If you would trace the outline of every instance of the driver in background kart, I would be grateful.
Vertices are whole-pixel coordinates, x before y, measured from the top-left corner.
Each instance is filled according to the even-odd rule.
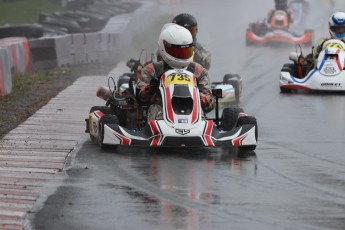
[[[169,23],[164,25],[161,31],[158,42],[158,51],[162,60],[148,64],[142,68],[141,75],[137,85],[139,92],[138,97],[142,102],[150,104],[148,111],[148,120],[158,119],[162,119],[162,99],[158,88],[161,75],[168,70],[173,69],[185,69],[195,74],[200,95],[201,106],[204,112],[208,112],[214,109],[215,105],[215,100],[212,94],[211,88],[211,84],[209,79],[208,72],[204,67],[197,63],[192,61],[193,59],[193,39],[191,33],[185,28],[174,23]]]
[[[331,39],[338,39],[344,42],[345,42],[345,13],[343,12],[335,12],[329,19],[329,29],[330,37],[328,38],[324,38],[320,39],[312,49],[312,53],[308,54],[305,58],[301,57],[299,58],[298,62],[301,69],[301,70],[298,71],[300,72],[299,77],[304,77],[306,73],[308,73],[310,69],[311,69],[317,66],[317,61],[319,54],[322,50],[323,44],[327,41]]]
[[[275,9],[273,9],[268,13],[267,22],[270,24],[272,21],[273,16],[276,11],[281,10],[279,11],[284,11],[286,12],[288,17],[288,21],[289,23],[293,23],[293,15],[291,11],[289,10],[288,5],[288,1],[286,0],[275,0]]]
[[[189,30],[192,35],[193,39],[194,47],[194,62],[196,62],[200,64],[205,68],[208,70],[210,69],[211,61],[211,54],[209,50],[207,49],[205,45],[197,41],[198,25],[197,21],[193,15],[186,13],[182,13],[177,15],[173,18],[172,22],[184,27]]]
[[[291,0],[290,2],[289,0],[288,8],[293,9],[294,5],[296,4],[300,4],[302,7],[302,12],[305,13],[309,13],[309,9],[310,5],[308,1],[306,0]]]

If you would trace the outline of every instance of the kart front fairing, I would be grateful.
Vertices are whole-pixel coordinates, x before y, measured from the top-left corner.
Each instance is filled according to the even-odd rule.
[[[232,146],[236,147],[250,145],[256,145],[255,132],[255,126],[249,125],[244,125],[236,128],[230,131],[221,131],[216,128],[212,120],[204,120],[200,122],[198,126],[192,129],[174,128],[168,125],[162,120],[151,120],[148,125],[143,130],[135,132],[127,129],[116,124],[112,124],[104,125],[104,135],[103,144],[110,145],[125,145],[140,146],[155,147],[159,146],[174,147],[184,147],[182,146],[191,147],[228,147]]]
[[[328,41],[323,45],[323,49],[319,54],[317,67],[311,70],[304,78],[300,79],[293,76],[288,72],[282,71],[280,78],[280,88],[291,89],[316,90],[319,91],[345,91],[345,74],[344,70],[345,50],[345,45],[342,41],[332,39]]]
[[[90,135],[96,136],[100,129],[103,133],[102,144],[107,145],[119,145],[150,146],[155,147],[159,146],[176,147],[182,146],[199,147],[207,146],[212,147],[218,146],[229,147],[249,146],[256,145],[255,129],[255,125],[245,124],[228,131],[221,131],[213,120],[206,119],[201,107],[200,97],[197,85],[196,77],[191,72],[184,70],[170,70],[161,75],[159,89],[162,96],[163,119],[150,120],[144,128],[134,131],[126,128],[114,123],[104,124],[101,129],[97,126],[103,125],[98,122],[103,114],[98,111],[89,114],[90,127]]]

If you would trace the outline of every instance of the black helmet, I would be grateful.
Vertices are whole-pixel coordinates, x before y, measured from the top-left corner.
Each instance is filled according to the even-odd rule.
[[[285,10],[287,7],[287,0],[275,0],[275,8],[278,10]]]
[[[184,27],[188,28],[190,27],[197,26],[197,20],[191,15],[187,13],[183,13],[178,15],[173,18],[172,22]]]

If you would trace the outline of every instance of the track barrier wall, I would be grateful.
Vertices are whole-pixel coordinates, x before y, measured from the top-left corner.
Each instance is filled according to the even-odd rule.
[[[12,92],[12,80],[11,65],[11,61],[10,54],[11,54],[7,48],[1,48],[0,46],[0,96],[4,96]]]
[[[17,76],[22,75],[30,76],[31,72],[41,69],[69,66],[109,61],[116,63],[119,59],[126,51],[127,44],[134,32],[138,32],[139,28],[145,28],[148,23],[158,17],[157,13],[155,18],[152,14],[156,8],[156,4],[150,3],[143,3],[135,12],[131,13],[117,15],[111,18],[101,31],[89,33],[78,33],[37,38],[27,39],[23,37],[13,37],[0,39],[0,49],[6,51],[1,51],[1,76],[0,87],[1,91],[0,96],[8,95],[12,90],[12,80],[15,80]],[[8,75],[8,63],[10,63],[10,78]],[[137,28],[128,28],[135,25]]]

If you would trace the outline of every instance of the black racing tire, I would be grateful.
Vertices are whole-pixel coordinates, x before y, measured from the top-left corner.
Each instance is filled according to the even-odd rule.
[[[234,102],[239,103],[240,99],[240,86],[239,81],[230,79],[231,80],[229,80],[224,84],[228,84],[232,85],[235,91],[235,97],[236,101]]]
[[[111,108],[110,108],[106,106],[93,106],[92,108],[91,106],[90,113],[91,113],[97,110],[101,111],[103,114],[111,114],[112,112]]]
[[[297,76],[297,69],[295,64],[287,63],[288,64],[284,64],[281,70],[281,72],[288,72],[293,76]]]
[[[309,41],[304,44],[306,47],[311,47],[314,43],[314,30],[305,30],[305,33],[311,32],[312,33],[312,37]]]
[[[237,123],[237,127],[248,124],[256,126],[255,127],[255,138],[257,142],[258,140],[258,127],[256,118],[252,116],[244,116],[239,118]],[[256,149],[256,145],[252,145],[248,146],[243,146],[239,147],[239,150],[242,151],[254,151]]]
[[[102,150],[103,149],[107,149],[109,146],[110,145],[103,144],[104,136],[104,125],[109,124],[119,124],[119,120],[117,116],[112,114],[105,114],[105,115],[101,117],[99,123],[98,138],[98,142]]]
[[[239,74],[225,74],[223,77],[223,82],[225,85],[227,81],[230,80],[235,80],[239,81],[240,79],[240,78]]]
[[[293,91],[291,89],[280,87],[281,94],[282,93],[290,93]]]
[[[98,110],[102,112],[104,114],[111,114],[112,112],[110,108],[106,106],[95,106],[91,107],[89,114],[90,113],[91,113]],[[97,144],[99,143],[98,137],[96,137],[90,134],[90,141],[91,139],[92,143]],[[90,127],[89,128],[90,130]]]
[[[236,126],[239,116],[240,113],[244,111],[243,110],[242,108],[224,108],[223,111],[221,121],[221,127],[224,131],[228,131],[232,130]]]
[[[297,69],[295,64],[287,63],[288,64],[284,64],[281,70],[281,72],[287,72],[291,74],[289,75],[296,76],[297,76]],[[281,94],[282,93],[291,93],[292,91],[291,89],[287,89],[287,88],[280,87]]]
[[[254,46],[254,43],[252,42],[247,38],[246,39],[246,44],[245,42],[246,46]]]
[[[245,42],[246,46],[252,46],[255,44],[249,40],[247,36],[248,32],[253,32],[253,34],[255,30],[254,26],[255,28],[255,24],[250,24],[249,28],[246,30],[246,36],[245,34],[246,38],[246,44]]]
[[[240,85],[239,80],[240,82],[241,78],[238,74],[225,74],[223,78],[223,84],[230,84],[234,87],[235,91],[235,95],[236,101],[237,104],[240,100],[240,94],[241,94],[240,90]]]

